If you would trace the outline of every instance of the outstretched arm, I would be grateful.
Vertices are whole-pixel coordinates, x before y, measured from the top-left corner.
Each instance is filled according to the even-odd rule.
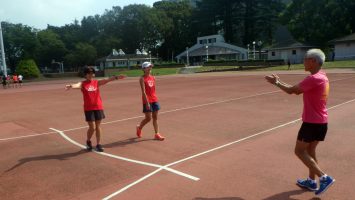
[[[113,76],[109,78],[101,80],[98,81],[98,85],[101,86],[107,84],[109,82],[120,79],[124,79],[125,77],[124,75],[120,75],[118,76]]]
[[[275,85],[285,92],[289,94],[294,94],[298,95],[302,93],[303,93],[298,84],[293,86],[281,81],[279,77],[277,75],[273,74],[269,76],[265,76],[265,79],[270,83]]]
[[[65,86],[65,89],[68,90],[72,88],[75,89],[80,89],[82,84],[82,82],[80,82],[73,84],[69,84]]]

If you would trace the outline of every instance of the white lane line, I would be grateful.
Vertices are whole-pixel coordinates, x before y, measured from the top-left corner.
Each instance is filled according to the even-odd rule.
[[[120,160],[124,160],[125,161],[152,167],[158,168],[163,170],[163,169],[181,176],[188,178],[192,180],[197,181],[200,179],[198,178],[193,176],[176,170],[172,169],[168,167],[151,163],[140,161],[123,157],[107,153],[103,152],[99,152],[95,150],[92,151],[94,152],[101,155],[113,158]],[[85,149],[87,148],[83,145],[75,141],[70,138],[62,131],[53,128],[49,128],[59,134],[65,139],[71,143],[83,149]]]
[[[286,126],[295,123],[302,120],[299,118],[297,119],[280,125],[260,132],[243,138],[223,145],[214,148],[194,155],[188,157],[171,163],[166,165],[165,166],[165,167],[169,167],[177,164],[206,154],[223,148],[249,139],[266,133]],[[155,171],[130,184],[119,190],[104,198],[103,199],[107,200],[121,193],[148,178],[160,171]],[[328,110],[331,110],[346,104],[353,102],[355,102],[355,98],[351,100],[347,101],[337,105],[328,108]]]
[[[157,173],[163,169],[160,168],[156,170],[139,179],[128,185],[115,192],[111,194],[106,197],[103,198],[103,200],[108,200],[117,195],[121,193],[130,188],[146,179],[147,179]]]
[[[16,139],[28,138],[29,137],[41,136],[56,133],[54,132],[48,132],[46,133],[41,133],[29,135],[21,136],[14,137],[4,138],[0,139],[0,141],[4,141]]]
[[[231,145],[244,141],[249,139],[263,134],[283,127],[297,122],[302,120],[299,117],[298,119],[288,122],[272,128],[265,130],[249,136],[243,138],[226,144],[222,145],[206,151],[196,154],[191,156],[174,162],[166,165],[165,166],[169,167],[182,162],[192,159],[214,151],[218,150]],[[354,99],[347,101],[337,105],[328,108],[328,110],[332,110],[343,105],[350,103],[355,101],[355,99]]]
[[[229,102],[243,99],[248,98],[255,97],[267,94],[273,94],[271,93],[281,92],[281,90],[277,90],[268,92],[262,93],[260,93],[248,96],[224,100],[208,103],[193,106],[181,108],[165,111],[160,112],[160,114],[162,114],[179,111],[184,110],[192,109],[200,107],[212,105],[216,104]],[[46,135],[56,133],[54,132],[49,132],[47,133],[42,133],[24,136],[13,137],[0,139],[0,141],[5,141],[15,139],[19,139],[31,137]],[[104,124],[108,124],[126,121],[134,119],[136,119],[144,117],[145,116],[142,115],[138,116],[127,118],[116,120],[101,123]],[[64,130],[62,131],[66,132],[88,128],[88,126],[83,126],[81,127],[73,128]],[[354,78],[354,76],[350,77],[329,81],[331,82],[335,82]]]
[[[224,100],[217,101],[203,104],[192,106],[175,109],[171,110],[165,111],[160,112],[159,114],[164,114],[174,112],[202,107],[211,105],[225,103],[238,100],[260,96],[273,93],[280,92],[279,90],[275,90],[275,91],[266,92],[242,97],[235,98]],[[49,132],[47,133],[42,133],[25,136],[13,137],[8,138],[0,139],[0,141],[4,141],[8,140],[25,138],[30,137],[32,137],[44,135],[56,133],[57,132]],[[141,116],[136,116],[122,119],[105,122],[102,122],[103,125],[121,122],[144,117],[143,115],[139,115]],[[88,126],[82,126],[80,127],[79,127],[68,129],[63,130],[63,132],[67,132],[77,130],[88,128]]]

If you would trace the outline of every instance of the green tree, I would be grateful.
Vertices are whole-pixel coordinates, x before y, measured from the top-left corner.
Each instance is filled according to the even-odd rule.
[[[42,31],[39,31],[37,35],[39,43],[39,47],[36,52],[36,57],[40,66],[51,66],[53,60],[60,61],[62,61],[64,57],[67,52],[67,50],[64,43],[60,39],[59,35],[55,33],[51,30],[46,30]]]
[[[3,22],[2,26],[3,30],[4,46],[5,51],[6,59],[11,70],[14,73],[16,66],[21,59],[34,58],[35,51],[38,47],[38,43],[35,30],[33,28],[19,24],[15,24]]]
[[[40,74],[40,72],[34,60],[32,59],[28,59],[24,60],[21,60],[18,65],[16,69],[16,73],[24,76],[24,78],[29,79],[34,78],[38,78]]]
[[[282,14],[282,22],[287,25],[294,37],[299,41],[316,45],[327,47],[328,41],[349,34],[354,30],[354,26],[350,23],[354,23],[354,1],[350,0],[298,0],[291,3]]]
[[[75,50],[65,56],[65,62],[77,70],[81,67],[87,65],[94,65],[97,57],[97,53],[95,48],[91,45],[87,43],[79,43],[75,45]]]
[[[192,12],[192,8],[187,1],[172,2],[164,1],[153,3],[154,11],[158,17],[160,23],[157,28],[159,33],[160,38],[159,45],[159,55],[165,59],[165,60],[169,60],[174,53],[176,54],[184,50],[186,46],[190,46],[194,44],[196,39],[196,36],[191,29]]]

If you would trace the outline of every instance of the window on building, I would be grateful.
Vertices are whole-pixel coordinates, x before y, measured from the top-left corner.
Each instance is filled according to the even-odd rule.
[[[271,53],[272,56],[275,56],[275,52],[273,50]]]
[[[295,55],[296,55],[296,50],[292,50],[292,54]]]
[[[212,39],[208,39],[208,43],[216,43],[216,38],[210,38]]]

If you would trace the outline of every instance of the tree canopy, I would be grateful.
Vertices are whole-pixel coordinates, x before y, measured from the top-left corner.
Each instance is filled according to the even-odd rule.
[[[6,59],[8,64],[13,72],[21,60],[32,59],[42,68],[46,66],[51,66],[53,60],[60,62],[64,62],[64,66],[74,69],[83,65],[95,65],[95,60],[111,53],[113,49],[122,49],[127,53],[134,53],[136,48],[151,51],[154,56],[158,55],[164,60],[170,60],[180,52],[195,44],[197,37],[215,34],[222,34],[227,42],[240,46],[245,47],[253,41],[263,41],[264,45],[269,45],[273,43],[275,29],[282,24],[287,26],[293,37],[299,41],[323,47],[327,46],[329,40],[350,34],[355,31],[355,1],[351,0],[227,0],[198,0],[196,6],[192,6],[190,0],[174,1],[156,1],[152,7],[139,4],[130,5],[123,7],[115,6],[101,14],[97,14],[93,16],[84,16],[81,21],[75,20],[70,24],[59,27],[48,25],[45,30],[38,30],[25,25],[3,22],[3,30]]]

